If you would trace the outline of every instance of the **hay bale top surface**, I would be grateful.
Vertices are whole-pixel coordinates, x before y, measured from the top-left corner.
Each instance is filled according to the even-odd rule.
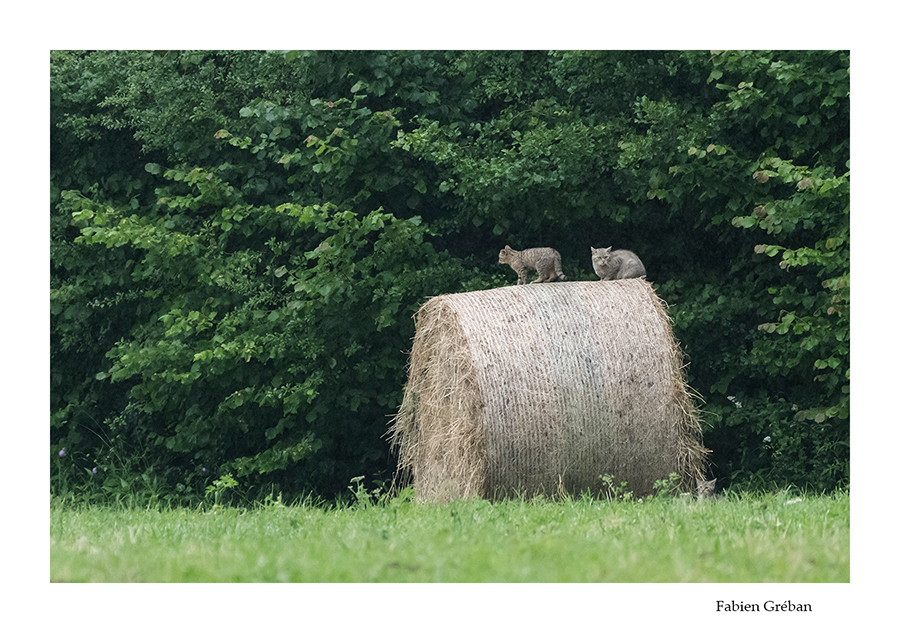
[[[682,377],[682,358],[664,307],[646,280],[624,280],[521,285],[434,297],[419,309],[405,398],[393,427],[393,442],[400,450],[400,468],[412,474],[419,497],[438,499],[478,495],[490,498],[516,493],[534,494],[598,489],[598,478],[606,473],[627,482],[636,494],[652,493],[652,483],[674,471],[692,482],[704,457],[699,428]]]

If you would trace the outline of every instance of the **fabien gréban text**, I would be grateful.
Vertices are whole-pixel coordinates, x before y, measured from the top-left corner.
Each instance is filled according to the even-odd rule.
[[[747,603],[739,601],[730,601],[716,600],[716,612],[758,612],[762,611],[769,612],[812,612],[812,608],[810,604],[806,603],[794,603],[789,600],[781,601],[775,601],[769,600],[762,603]]]

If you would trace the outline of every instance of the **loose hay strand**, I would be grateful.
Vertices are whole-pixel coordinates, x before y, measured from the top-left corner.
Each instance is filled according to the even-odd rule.
[[[703,471],[705,456],[699,423],[683,378],[682,353],[672,334],[668,313],[648,282],[638,279],[613,281],[517,286],[434,297],[419,309],[404,399],[392,426],[391,441],[399,453],[399,471],[414,482],[418,499],[435,501],[478,496],[492,499],[517,494],[553,494],[561,490],[599,492],[600,478],[610,472],[636,495],[651,494],[653,483],[675,471],[685,483]]]

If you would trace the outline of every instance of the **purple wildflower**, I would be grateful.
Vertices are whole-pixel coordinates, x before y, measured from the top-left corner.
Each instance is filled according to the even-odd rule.
[[[97,468],[96,466],[92,469],[92,473],[95,474],[97,473]]]
[[[64,457],[66,453],[64,449],[60,450],[58,454],[59,454],[60,457]]]

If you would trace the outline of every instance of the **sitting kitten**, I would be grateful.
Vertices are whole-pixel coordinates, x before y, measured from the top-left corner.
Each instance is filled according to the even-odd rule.
[[[707,480],[698,477],[696,478],[697,488],[697,499],[703,499],[718,500],[721,496],[714,494],[715,486],[717,479]]]
[[[601,280],[611,280],[642,277],[647,274],[641,261],[636,254],[627,250],[620,250],[612,251],[612,247],[596,249],[591,246],[593,268]]]
[[[499,264],[509,264],[518,275],[517,285],[525,284],[527,280],[528,270],[536,270],[539,277],[531,282],[533,283],[559,280],[564,282],[567,278],[561,271],[561,256],[555,249],[547,247],[533,248],[516,251],[507,245],[499,254]]]

